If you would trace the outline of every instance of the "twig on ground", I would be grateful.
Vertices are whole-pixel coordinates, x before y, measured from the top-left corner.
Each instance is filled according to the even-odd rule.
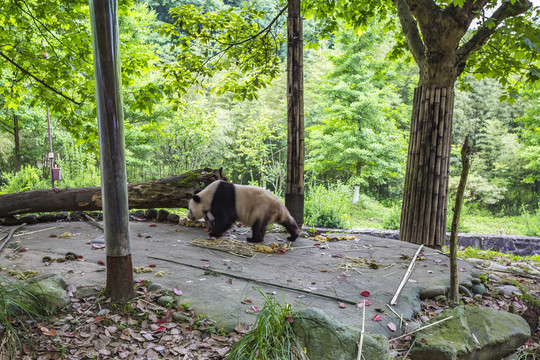
[[[415,333],[417,332],[428,328],[453,318],[453,316],[449,316],[449,317],[443,319],[432,323],[428,325],[421,327],[411,332],[389,340],[390,341],[394,341],[402,338]]]
[[[83,213],[84,217],[93,224],[97,227],[103,231],[104,231],[104,227],[94,219],[92,217],[85,213]]]
[[[394,296],[390,302],[390,305],[395,305],[397,301],[397,298],[399,295],[406,282],[409,278],[413,270],[415,263],[416,259],[418,256],[423,247],[423,243],[418,249],[415,254],[399,286]]]
[[[400,315],[388,304],[385,305],[400,319],[400,328],[402,327],[403,323],[406,324],[408,323],[403,319],[402,315]]]
[[[11,230],[8,235],[4,238],[5,239],[0,245],[0,251],[2,251],[5,246],[11,239],[12,238],[14,233],[21,228],[27,224],[25,223],[22,224],[12,229]]]
[[[272,283],[265,281],[254,279],[233,274],[219,271],[209,268],[203,268],[199,266],[180,262],[178,261],[157,257],[152,256],[148,256],[148,258],[158,260],[169,262],[198,269],[204,271],[210,271],[217,274],[231,277],[251,282],[259,283],[265,285],[271,286],[293,291],[330,299],[354,305],[358,302],[350,300],[337,297],[320,293],[309,291],[297,288],[290,287],[283,285]]]
[[[61,228],[61,226],[56,226],[52,227],[39,230],[28,232],[21,232],[17,234],[14,234],[14,237],[18,237],[22,236],[29,235],[37,233],[54,229],[59,228]]]

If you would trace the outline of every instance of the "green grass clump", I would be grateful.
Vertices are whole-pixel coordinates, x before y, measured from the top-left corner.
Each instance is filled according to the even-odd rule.
[[[290,305],[282,306],[273,298],[267,296],[259,290],[265,300],[264,304],[257,316],[253,329],[234,345],[227,356],[227,360],[288,360],[301,359],[298,355],[301,350],[297,343],[291,324],[293,313]]]
[[[4,358],[9,359],[14,358],[21,343],[19,336],[19,330],[28,331],[25,320],[29,317],[34,319],[42,317],[36,311],[38,299],[27,291],[27,287],[24,282],[15,282],[0,276],[0,327],[3,327],[3,334],[0,332],[0,359]],[[28,299],[34,300],[34,304],[28,304]],[[23,297],[27,299],[25,302]]]
[[[540,264],[540,255],[526,256],[525,257],[516,255],[489,250],[484,250],[472,247],[468,247],[458,252],[458,256],[462,258],[478,258],[482,259],[498,261],[503,262],[530,262]],[[444,247],[442,251],[448,253],[448,248]]]

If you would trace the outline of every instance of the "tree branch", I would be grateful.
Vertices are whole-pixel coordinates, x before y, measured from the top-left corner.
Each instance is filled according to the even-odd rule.
[[[20,70],[24,73],[25,73],[44,86],[50,90],[66,99],[71,102],[72,102],[77,105],[81,105],[82,103],[83,102],[78,102],[76,101],[72,98],[66,95],[60,91],[54,88],[47,84],[42,80],[38,78],[27,70],[22,67],[3,53],[3,52],[0,51],[0,56],[7,60],[7,61]]]
[[[12,128],[7,124],[2,121],[0,121],[0,127],[4,128],[5,131],[13,135],[14,135],[14,133],[13,128]]]
[[[513,4],[509,1],[504,1],[501,5],[482,27],[479,28],[472,38],[458,49],[456,65],[457,65],[460,73],[463,71],[466,62],[471,53],[476,51],[484,45],[492,34],[496,31],[498,27],[505,19],[519,15],[525,12],[532,7],[532,3],[528,0],[518,0]]]
[[[419,32],[417,23],[415,19],[411,13],[405,0],[393,0],[398,12],[398,16],[406,39],[410,50],[418,66],[425,62],[425,47]]]
[[[432,0],[403,0],[407,5],[409,10],[414,16],[418,21],[423,21],[421,20],[426,19],[430,22],[426,25],[436,22],[436,19],[442,17],[442,9]],[[420,23],[420,28],[427,24]]]

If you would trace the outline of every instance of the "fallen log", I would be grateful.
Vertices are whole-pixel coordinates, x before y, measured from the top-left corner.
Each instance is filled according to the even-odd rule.
[[[187,208],[188,203],[195,191],[204,189],[207,185],[216,180],[225,179],[222,173],[222,169],[217,170],[205,168],[188,172],[181,175],[135,184],[128,185],[128,200],[130,209],[167,208]],[[102,210],[101,187],[84,187],[86,188],[60,189],[58,193],[50,189],[43,189],[10,194],[0,195],[0,218],[14,215],[41,212],[80,211],[97,211]]]

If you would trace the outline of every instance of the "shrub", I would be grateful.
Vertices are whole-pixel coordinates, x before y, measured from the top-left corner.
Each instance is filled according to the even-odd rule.
[[[523,206],[522,211],[522,217],[524,220],[526,227],[526,235],[529,236],[540,236],[540,203],[539,206],[536,211],[535,213],[529,213]]]
[[[322,185],[318,185],[311,188],[307,195],[305,203],[305,221],[306,225],[330,228],[348,228],[350,224],[348,214],[351,197],[351,192],[348,186],[341,183],[328,185],[328,188]]]
[[[393,205],[388,211],[384,217],[383,222],[383,228],[389,230],[398,230],[400,226],[401,214],[401,205]]]
[[[42,175],[39,169],[30,165],[22,166],[22,168],[18,173],[3,172],[1,176],[5,179],[5,184],[0,189],[0,194],[15,193],[30,190],[41,189],[49,187],[50,183]]]

